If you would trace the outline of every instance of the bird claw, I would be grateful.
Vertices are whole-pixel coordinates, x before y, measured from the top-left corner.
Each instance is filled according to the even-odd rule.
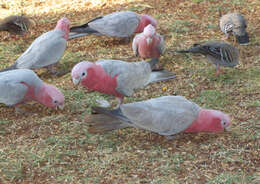
[[[168,140],[176,140],[177,138],[178,137],[173,135],[169,136],[169,135],[164,137]]]

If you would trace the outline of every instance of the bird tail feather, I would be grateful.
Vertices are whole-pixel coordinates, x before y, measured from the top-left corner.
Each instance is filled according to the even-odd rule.
[[[156,82],[163,81],[176,78],[176,75],[171,72],[167,70],[163,70],[159,71],[153,71],[150,76],[149,80],[149,84],[150,83]]]
[[[190,48],[186,50],[179,50],[175,52],[179,53],[200,53],[201,52],[200,48],[195,46],[195,47]]]
[[[155,68],[154,67],[159,61],[159,59],[157,58],[153,58],[149,61],[147,62],[149,63],[151,68]]]
[[[130,122],[125,116],[123,116],[120,110],[121,109],[111,110],[100,107],[92,107],[92,110],[99,114],[93,114],[86,117],[86,122],[89,126],[88,131],[91,133],[103,133],[114,130],[119,129],[128,128],[126,127],[131,127]]]
[[[83,25],[72,27],[70,28],[69,39],[69,40],[72,39],[80,37],[89,35],[90,34],[102,35],[99,32],[93,29],[88,26],[88,23]]]
[[[3,72],[11,70],[17,69],[16,64],[14,64],[4,69],[0,70],[0,72]]]

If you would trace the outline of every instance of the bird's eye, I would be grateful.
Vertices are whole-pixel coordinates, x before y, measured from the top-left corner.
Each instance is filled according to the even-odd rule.
[[[59,102],[56,100],[52,101],[56,104]]]
[[[226,125],[226,121],[225,120],[221,120],[221,123],[222,125]]]
[[[85,76],[87,74],[84,72],[83,71],[82,76]]]

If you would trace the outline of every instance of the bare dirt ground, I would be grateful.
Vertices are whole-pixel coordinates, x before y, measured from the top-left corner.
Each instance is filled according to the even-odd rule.
[[[36,23],[30,30],[30,34],[26,38],[16,41],[10,38],[7,33],[0,32],[0,69],[5,68],[15,61],[39,35],[54,28],[58,19],[65,16],[70,20],[72,25],[78,25],[84,23],[93,18],[116,11],[129,10],[148,14],[156,18],[159,23],[158,32],[165,36],[167,50],[161,59],[160,64],[177,75],[176,79],[147,86],[145,89],[137,91],[133,97],[126,99],[125,103],[166,95],[182,95],[203,107],[217,109],[228,113],[232,118],[232,123],[230,131],[216,134],[201,133],[197,134],[181,134],[180,139],[170,141],[159,135],[142,130],[131,128],[100,135],[89,134],[84,119],[90,112],[91,106],[96,105],[95,99],[100,98],[106,99],[115,103],[114,99],[107,95],[103,95],[96,92],[88,92],[83,88],[74,86],[69,73],[65,75],[58,77],[52,75],[44,69],[36,71],[44,81],[54,84],[61,89],[66,98],[66,105],[64,111],[56,111],[45,107],[33,101],[22,106],[24,110],[33,112],[29,115],[16,115],[13,108],[0,105],[0,183],[151,183],[155,184],[166,183],[260,183],[260,84],[260,2],[256,0],[232,0],[228,1],[206,0],[126,0],[114,1],[110,0],[86,1],[74,0],[68,1],[60,0],[48,1],[31,0],[17,1],[0,1],[0,14],[2,19],[7,15],[23,13],[33,18]],[[192,43],[210,40],[220,40],[223,35],[219,28],[219,9],[223,13],[237,11],[243,14],[248,21],[248,30],[250,37],[250,44],[246,46],[239,46],[232,37],[227,41],[235,45],[240,51],[240,64],[234,68],[224,68],[222,76],[216,77],[216,68],[200,55],[196,56],[177,54],[171,51],[189,47]],[[101,58],[137,61],[131,49],[131,43],[125,44],[119,39],[105,37],[89,36],[69,41],[67,49],[64,56],[59,63],[58,69],[70,69],[81,60],[95,61]]]

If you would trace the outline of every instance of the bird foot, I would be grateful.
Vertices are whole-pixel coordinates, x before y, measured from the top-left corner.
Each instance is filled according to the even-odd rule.
[[[226,36],[226,35],[222,37],[222,40],[226,40],[230,37],[228,36]]]
[[[33,113],[27,112],[16,106],[15,109],[15,114],[18,115],[30,115]]]
[[[172,135],[170,136],[166,136],[164,137],[168,140],[176,140],[177,138],[177,136]]]
[[[50,72],[53,74],[58,77],[61,76],[62,76],[70,72],[70,70],[61,70],[63,71],[58,71]]]

